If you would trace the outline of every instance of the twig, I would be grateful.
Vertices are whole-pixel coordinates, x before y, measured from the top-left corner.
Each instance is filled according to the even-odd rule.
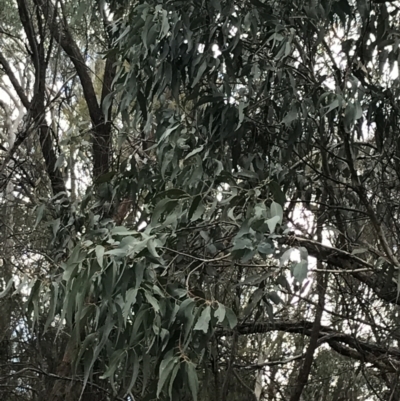
[[[231,256],[231,254],[229,253],[220,257],[216,258],[206,259],[201,258],[191,255],[166,247],[161,247],[161,249],[165,249],[166,250],[180,255],[206,263],[218,261],[225,259]]]
[[[300,354],[295,356],[294,356],[285,360],[269,361],[259,364],[245,365],[241,365],[235,364],[234,366],[238,368],[251,369],[261,369],[267,366],[273,366],[285,364],[304,358],[304,354]]]
[[[1,377],[1,380],[7,379],[7,378],[23,374],[25,372],[35,372],[57,380],[74,381],[81,382],[81,383],[85,382],[82,379],[69,377],[61,376],[51,373],[46,372],[40,369],[31,367],[27,367],[18,371],[5,376]],[[89,385],[94,387],[108,394],[112,395],[112,392],[94,383],[89,382]],[[116,396],[115,395],[115,399],[121,401],[126,401],[126,400],[120,397]]]

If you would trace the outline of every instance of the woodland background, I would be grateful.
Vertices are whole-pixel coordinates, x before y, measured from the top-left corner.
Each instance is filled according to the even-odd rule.
[[[400,1],[373,0],[74,0],[0,0],[0,255],[0,398],[7,401],[197,400],[201,401],[254,400],[278,401],[400,400],[400,263],[399,259],[400,155],[399,119]]]

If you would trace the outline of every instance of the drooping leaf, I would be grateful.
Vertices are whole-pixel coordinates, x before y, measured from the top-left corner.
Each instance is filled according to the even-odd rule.
[[[103,261],[105,249],[102,245],[97,245],[95,249],[96,256],[97,260],[98,263],[101,268],[103,267]]]
[[[308,271],[308,263],[306,260],[302,260],[298,263],[296,263],[293,269],[293,275],[297,281],[301,284],[307,277]]]
[[[230,329],[234,329],[236,326],[238,322],[237,318],[234,312],[230,308],[226,308],[226,320]]]
[[[209,329],[209,325],[211,318],[211,308],[208,304],[203,310],[197,321],[195,326],[194,330],[204,331],[202,332],[207,333]]]
[[[176,357],[175,357],[172,351],[169,351],[165,356],[163,360],[161,361],[159,369],[158,381],[157,388],[157,397],[159,397],[167,381],[171,374],[174,367],[179,361],[180,360]]]
[[[221,323],[223,322],[225,318],[226,312],[225,306],[223,304],[219,303],[218,306],[219,307],[215,310],[214,315],[218,320],[219,323]]]
[[[197,401],[198,387],[199,387],[198,383],[198,379],[195,366],[191,361],[188,361],[186,365],[187,369],[187,373],[188,377],[187,378],[192,397],[194,401]]]
[[[279,218],[278,223],[282,224],[283,220],[283,211],[282,207],[279,203],[275,202],[272,202],[270,209],[271,209],[271,216],[273,217],[278,216]],[[274,231],[273,229],[271,232]]]
[[[274,233],[276,228],[276,226],[279,222],[281,218],[279,218],[281,217],[277,215],[265,221],[268,226],[270,233]]]

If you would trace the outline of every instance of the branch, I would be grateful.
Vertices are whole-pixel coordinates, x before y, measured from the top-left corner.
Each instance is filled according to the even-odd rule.
[[[200,261],[206,263],[219,261],[227,258],[231,256],[231,254],[229,253],[224,255],[220,257],[207,259],[200,258],[186,253],[182,252],[166,247],[161,247],[161,248],[179,255],[187,257],[194,260]]]
[[[17,150],[31,132],[37,129],[39,130],[39,138],[43,156],[45,160],[46,169],[52,186],[53,196],[61,192],[65,192],[65,184],[61,172],[56,167],[57,157],[53,147],[50,133],[50,129],[47,125],[44,118],[45,113],[44,104],[45,74],[46,66],[42,63],[35,66],[36,72],[36,76],[35,85],[36,91],[32,102],[29,101],[6,59],[0,51],[0,63],[5,71],[21,101],[24,106],[28,111],[27,122],[24,129],[17,133],[14,144],[6,156],[0,168],[0,174],[4,171],[9,163],[13,158]],[[36,39],[32,39],[33,44],[36,43]],[[24,22],[22,15],[21,22]],[[35,51],[39,50],[35,47]]]
[[[14,74],[8,62],[0,50],[0,63],[14,88],[22,103],[27,110],[30,108],[30,102],[25,94],[25,93]]]
[[[101,123],[102,114],[98,104],[93,84],[83,57],[69,30],[61,21],[56,18],[57,13],[50,1],[40,0],[35,0],[35,4],[42,9],[46,20],[49,26],[50,32],[52,36],[62,47],[74,65],[81,82],[85,98],[93,124],[96,125]]]
[[[11,112],[9,107],[4,101],[0,99],[0,108],[2,108],[3,109],[5,114],[6,114],[6,118],[10,118]]]
[[[40,64],[39,45],[33,25],[27,7],[27,2],[24,0],[17,0],[19,16],[30,46],[33,57],[34,66],[36,71],[36,78],[40,77],[39,76]]]
[[[5,91],[6,92],[8,96],[16,107],[21,106],[22,103],[20,99],[19,98],[14,96],[14,92],[10,89],[6,83],[5,82],[1,85],[1,89]],[[22,107],[24,107],[23,104]]]
[[[53,196],[62,192],[66,192],[64,180],[59,168],[56,167],[57,159],[56,153],[54,151],[53,144],[51,138],[51,130],[47,124],[43,124],[40,128],[40,132],[39,137],[41,145],[43,157],[44,156],[47,173],[49,177],[52,188]]]
[[[318,334],[318,346],[324,343],[328,343],[336,352],[340,346],[341,354],[351,358],[365,361],[373,364],[379,367],[392,371],[396,368],[400,368],[400,352],[397,348],[385,347],[358,339],[350,335],[339,332],[327,326],[321,325]],[[246,335],[276,331],[282,331],[288,333],[299,334],[311,336],[314,323],[306,320],[293,321],[287,320],[267,322],[252,322],[240,324],[235,328],[240,335]],[[228,331],[216,331],[220,335],[229,335]]]
[[[397,283],[392,279],[388,280],[388,276],[381,271],[378,271],[376,267],[364,260],[348,252],[322,244],[317,241],[305,238],[297,237],[293,238],[287,237],[280,242],[292,246],[301,246],[307,249],[309,255],[314,257],[318,260],[324,261],[331,265],[347,271],[354,277],[368,286],[380,299],[393,304],[400,305],[400,300],[397,296]]]
[[[42,374],[50,378],[57,380],[71,381],[83,383],[84,382],[82,379],[69,377],[65,376],[61,376],[51,373],[49,373],[41,369],[32,367],[27,367],[20,370],[5,376],[2,376],[0,380],[3,380],[11,377],[18,376],[26,372],[34,372],[40,374]],[[88,385],[94,387],[103,392],[110,395],[112,394],[112,392],[94,383],[90,382],[89,381]],[[115,398],[116,400],[125,401],[123,398],[116,396]]]
[[[111,124],[106,124],[103,112],[98,103],[96,95],[89,71],[84,59],[65,22],[57,18],[57,12],[50,0],[34,0],[35,4],[40,7],[48,24],[52,37],[59,43],[74,65],[81,82],[84,96],[92,123],[94,133],[92,142],[93,150],[94,166],[93,175],[96,178],[108,171],[110,153],[111,139],[110,135],[111,129]],[[104,80],[108,83],[108,76]],[[106,94],[108,89],[103,88]]]
[[[247,385],[237,373],[233,368],[233,373],[236,378],[242,386],[244,388],[250,393],[252,398],[256,401],[258,401],[258,400],[253,390],[248,386]]]
[[[104,100],[106,96],[110,94],[112,90],[112,83],[115,76],[115,73],[116,69],[114,65],[115,61],[115,57],[108,55],[106,61],[103,79],[102,86],[101,100],[100,104],[102,105]],[[111,110],[111,107],[108,109]]]
[[[284,360],[270,361],[265,362],[260,364],[244,365],[235,364],[234,367],[238,368],[249,369],[261,369],[267,366],[273,366],[287,364],[300,359],[304,358],[304,354],[300,354],[289,358]]]

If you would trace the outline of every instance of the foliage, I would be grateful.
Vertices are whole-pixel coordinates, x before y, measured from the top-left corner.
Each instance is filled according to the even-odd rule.
[[[225,400],[229,399],[314,400],[399,399],[397,372],[400,355],[397,348],[400,263],[397,258],[399,157],[397,140],[399,31],[397,2],[332,0],[310,1],[213,0],[159,1],[47,2],[18,0],[16,4],[2,1],[11,19],[0,29],[0,65],[4,74],[1,89],[10,101],[0,103],[4,118],[3,207],[7,212],[4,221],[4,310],[5,324],[0,333],[11,355],[3,355],[5,372],[2,377],[13,390],[6,396],[32,400],[49,393],[51,401],[66,399],[124,399]],[[22,390],[17,381],[28,371],[35,375]],[[22,343],[16,347],[6,343],[16,338]],[[39,356],[34,343],[47,352]]]

